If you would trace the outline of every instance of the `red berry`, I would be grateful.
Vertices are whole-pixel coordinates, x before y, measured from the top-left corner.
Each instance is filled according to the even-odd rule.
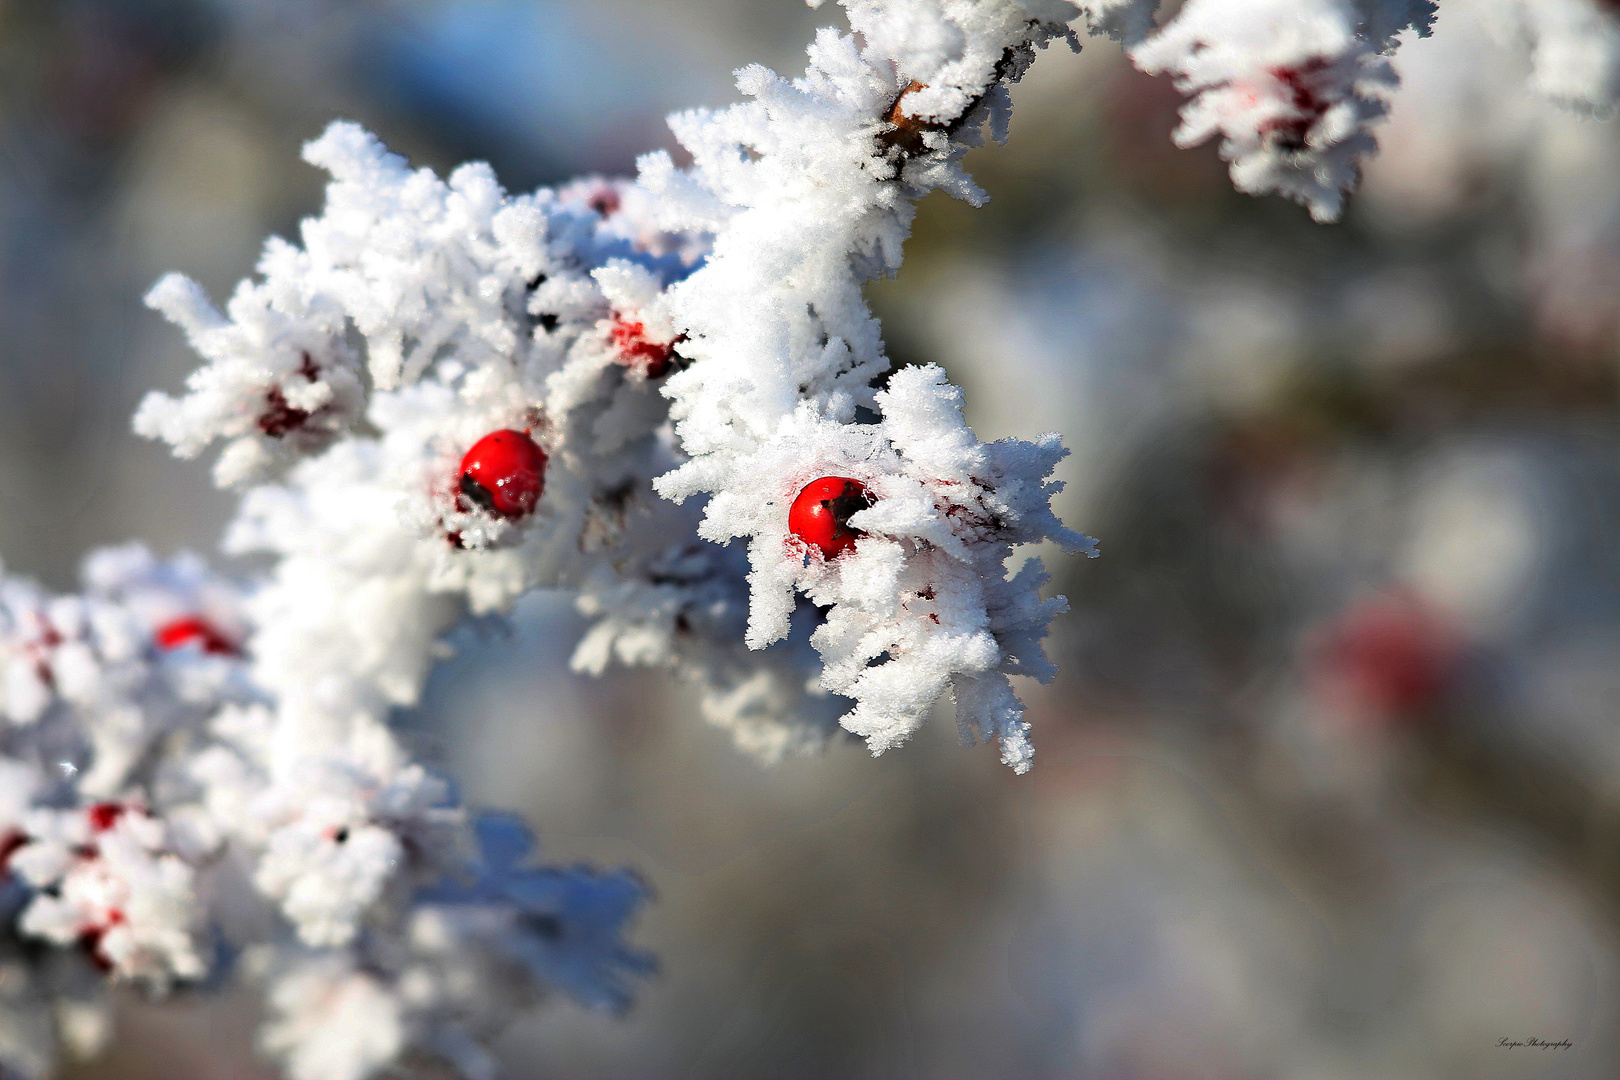
[[[546,454],[525,432],[503,428],[482,437],[468,451],[461,461],[459,491],[467,501],[494,516],[515,520],[533,512],[544,488],[544,472],[547,461]]]
[[[628,367],[641,369],[649,379],[656,379],[668,372],[678,355],[675,351],[675,345],[687,339],[683,334],[668,342],[658,342],[647,339],[644,323],[637,321],[629,321],[616,316],[610,331],[613,342],[618,351],[618,361]]]
[[[156,644],[162,649],[170,650],[194,643],[206,653],[213,654],[233,655],[239,652],[236,644],[205,620],[197,616],[183,616],[167,623],[157,629],[154,636]]]
[[[103,832],[111,829],[125,812],[125,808],[122,804],[114,802],[100,802],[92,805],[87,812],[92,829],[97,832]]]
[[[101,926],[90,926],[81,931],[78,940],[80,946],[85,950],[94,966],[103,973],[111,973],[115,966],[112,961],[101,949],[101,942],[108,928]]]
[[[1282,116],[1267,122],[1261,130],[1271,136],[1278,147],[1286,151],[1303,151],[1308,147],[1307,135],[1332,105],[1332,100],[1321,92],[1327,65],[1321,58],[1314,58],[1295,66],[1281,66],[1272,68],[1269,73],[1281,83],[1296,112],[1293,116]]]
[[[122,908],[112,908],[107,911],[104,924],[90,924],[80,931],[79,944],[85,949],[94,965],[103,972],[112,972],[115,966],[113,959],[107,955],[102,946],[105,936],[111,929],[125,923],[127,918]]]
[[[825,558],[832,558],[853,547],[855,540],[865,534],[848,526],[848,518],[872,505],[876,501],[864,484],[857,480],[845,477],[821,477],[809,483],[801,490],[789,509],[788,524],[791,533],[820,550]]]
[[[12,855],[29,842],[29,836],[17,828],[13,827],[6,830],[0,837],[0,883],[4,882],[9,876],[9,862]]]
[[[1412,597],[1393,593],[1362,602],[1338,618],[1326,636],[1323,660],[1335,687],[1372,713],[1388,717],[1416,715],[1433,707],[1445,695],[1458,671],[1461,649],[1460,640],[1440,616]]]

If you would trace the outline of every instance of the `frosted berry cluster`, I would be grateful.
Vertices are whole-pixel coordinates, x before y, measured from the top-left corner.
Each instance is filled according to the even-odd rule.
[[[263,1040],[296,1080],[358,1080],[414,1054],[437,1054],[473,1077],[491,1073],[477,1042],[524,1004],[559,989],[594,1007],[620,1008],[628,999],[625,979],[648,970],[649,960],[620,938],[645,892],[633,874],[529,866],[527,833],[509,818],[472,819],[451,800],[447,786],[404,758],[386,731],[290,756],[278,739],[273,699],[253,682],[245,647],[256,637],[246,592],[187,556],[163,564],[134,546],[97,552],[87,561],[81,595],[51,596],[20,578],[0,578],[0,718],[0,853],[5,873],[0,960],[11,993],[0,1010],[0,1065],[8,1075],[49,1076],[61,1050],[93,1051],[108,1031],[106,983],[133,981],[154,991],[241,974],[265,982],[271,1009]]]
[[[253,643],[254,681],[277,698],[278,739],[299,751],[366,738],[392,707],[414,703],[446,632],[467,616],[502,611],[534,587],[573,588],[594,621],[576,661],[594,671],[613,661],[674,666],[700,683],[710,714],[766,756],[820,743],[837,711],[812,683],[815,665],[803,642],[749,655],[735,630],[747,599],[734,559],[693,537],[695,517],[654,497],[650,481],[679,462],[660,389],[672,370],[690,362],[664,293],[703,260],[711,238],[700,230],[669,230],[655,220],[649,194],[630,182],[599,180],[509,197],[483,165],[464,166],[446,182],[406,165],[353,125],[336,124],[305,153],[334,174],[325,214],[304,223],[302,249],[272,240],[261,266],[263,281],[243,283],[222,314],[182,277],[160,281],[149,300],[181,325],[205,359],[184,397],[149,396],[136,418],[137,430],[170,440],[183,455],[221,439],[219,481],[244,488],[241,513],[226,538],[229,550],[274,555],[276,569],[250,601],[260,630]],[[354,387],[356,396],[306,400],[310,429],[263,422],[280,408],[275,390],[300,366],[317,371],[310,385]]]
[[[1088,549],[1049,513],[1057,442],[981,444],[962,424],[957,393],[935,368],[890,376],[875,324],[859,295],[864,279],[895,270],[915,199],[934,186],[979,198],[957,161],[986,119],[1006,116],[1006,81],[1016,78],[1073,9],[963,4],[938,13],[953,34],[904,72],[888,58],[915,26],[887,23],[894,8],[854,11],[868,45],[826,31],[811,50],[811,71],[796,84],[753,68],[741,80],[758,103],[674,120],[697,164],[684,172],[653,154],[636,182],[595,180],[521,196],[504,194],[484,166],[464,166],[447,181],[409,169],[353,125],[335,124],[306,154],[333,174],[325,215],[304,223],[301,248],[272,241],[260,269],[220,314],[184,278],[166,278],[150,296],[208,360],[181,399],[155,394],[141,407],[136,427],[187,454],[222,440],[218,480],[245,489],[226,547],[276,557],[271,579],[254,594],[253,680],[276,698],[276,738],[302,753],[364,737],[392,707],[413,703],[444,634],[464,617],[504,610],[531,588],[573,588],[592,620],[575,659],[587,671],[614,661],[669,666],[699,683],[707,715],[766,758],[820,746],[839,718],[878,752],[905,740],[945,693],[954,693],[963,735],[999,741],[1008,764],[1027,769],[1031,745],[1008,674],[1052,675],[1038,642],[1061,601],[1040,599],[1041,569],[1006,570],[1015,546],[1047,540]],[[812,479],[858,475],[872,503],[840,528],[843,545],[816,547],[789,519],[789,503]],[[747,565],[719,544],[747,536]]]
[[[1344,196],[1358,184],[1360,163],[1377,145],[1368,128],[1387,113],[1387,96],[1399,82],[1385,53],[1395,50],[1398,32],[1409,29],[1427,35],[1435,13],[1434,3],[1421,0],[1190,0],[1171,23],[1132,46],[1131,57],[1144,71],[1173,74],[1180,89],[1195,95],[1182,112],[1182,124],[1174,136],[1178,145],[1191,146],[1219,135],[1221,156],[1230,162],[1234,186],[1248,193],[1278,192],[1307,206],[1318,221],[1336,220],[1342,212]]]
[[[1362,164],[1376,150],[1375,125],[1385,117],[1399,80],[1390,60],[1404,38],[1431,34],[1440,7],[1435,0],[1190,0],[1161,24],[1156,22],[1161,0],[1090,0],[1082,5],[1094,31],[1121,39],[1135,65],[1149,73],[1170,75],[1189,98],[1174,140],[1187,147],[1216,138],[1237,189],[1253,194],[1277,193],[1302,203],[1319,222],[1339,219],[1347,197],[1359,184]],[[1597,0],[1487,0],[1485,7],[1501,38],[1523,42],[1529,53],[1531,84],[1549,98],[1607,115],[1620,98],[1620,26],[1613,5]]]

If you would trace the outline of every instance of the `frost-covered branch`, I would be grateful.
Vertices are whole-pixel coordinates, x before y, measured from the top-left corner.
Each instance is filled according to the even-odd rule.
[[[136,425],[188,454],[225,439],[216,478],[246,491],[228,546],[278,556],[273,578],[252,600],[261,631],[252,644],[255,679],[274,696],[289,770],[319,745],[345,743],[416,694],[443,634],[465,615],[501,610],[533,587],[573,587],[593,618],[575,662],[596,671],[612,660],[673,666],[702,685],[707,713],[767,757],[819,745],[837,714],[878,751],[903,741],[947,690],[955,693],[963,735],[999,741],[1010,765],[1028,768],[1027,728],[1006,676],[1051,677],[1038,640],[1061,603],[1036,596],[1044,571],[1004,569],[1013,547],[1046,539],[1087,550],[1047,509],[1057,442],[980,444],[962,425],[957,393],[934,371],[904,373],[883,389],[889,366],[860,284],[896,269],[916,198],[936,187],[981,200],[959,163],[987,120],[1004,136],[1011,82],[1076,12],[1067,4],[854,5],[850,18],[866,41],[823,31],[805,77],[791,82],[756,66],[738,76],[750,103],[672,118],[696,164],[678,171],[664,154],[643,159],[639,181],[587,181],[559,191],[507,197],[481,165],[462,168],[446,183],[408,169],[355,127],[335,125],[307,154],[334,174],[326,214],[305,224],[302,248],[276,242],[222,314],[181,278],[167,278],[151,294],[208,360],[183,398],[149,397]],[[857,480],[873,504],[837,526],[858,539],[835,555],[819,550],[787,522],[790,504],[819,476]],[[506,439],[534,479],[522,505],[497,499],[501,468],[471,457],[487,438]],[[709,542],[747,537],[749,565]]]
[[[1361,164],[1377,146],[1370,128],[1387,113],[1387,98],[1399,82],[1388,58],[1404,29],[1427,35],[1436,10],[1430,0],[1189,0],[1168,24],[1148,34],[1140,17],[1131,25],[1130,56],[1145,72],[1172,74],[1180,90],[1191,95],[1174,138],[1178,145],[1191,146],[1219,136],[1221,157],[1230,162],[1234,186],[1251,194],[1280,193],[1305,205],[1317,221],[1333,221],[1341,215],[1345,196],[1359,184]]]
[[[0,748],[0,848],[4,854],[6,928],[0,951],[10,987],[0,1059],[7,1073],[39,1078],[52,1072],[58,1043],[81,1053],[94,1048],[107,1031],[105,983],[132,981],[156,990],[240,972],[266,982],[272,1016],[263,1039],[296,1080],[359,1080],[411,1052],[438,1053],[474,1077],[492,1075],[475,1043],[526,1002],[558,989],[593,1007],[622,1007],[627,977],[647,970],[649,959],[619,938],[645,893],[633,874],[529,866],[527,833],[509,818],[468,818],[441,781],[406,761],[383,727],[340,747],[311,748],[294,772],[281,768],[285,734],[269,696],[252,679],[243,646],[257,637],[245,593],[188,557],[160,564],[138,545],[95,553],[86,563],[83,594],[52,597],[19,578],[0,579],[0,712],[7,722]]]
[[[1084,6],[1093,31],[1123,40],[1134,63],[1145,72],[1170,75],[1189,99],[1173,139],[1184,148],[1217,138],[1237,189],[1252,194],[1278,193],[1303,204],[1319,222],[1339,219],[1347,197],[1359,185],[1362,166],[1376,150],[1375,126],[1386,116],[1399,80],[1391,60],[1403,40],[1432,33],[1439,8],[1436,0],[1189,0],[1163,25],[1154,25],[1160,0],[1096,0]],[[1620,18],[1612,5],[1597,0],[1504,0],[1490,12],[1504,37],[1522,37],[1529,47],[1534,87],[1551,98],[1602,114],[1611,111],[1620,92]]]

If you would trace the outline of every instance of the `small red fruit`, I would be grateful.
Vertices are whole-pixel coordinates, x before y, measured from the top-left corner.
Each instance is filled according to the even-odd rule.
[[[1332,689],[1371,715],[1385,718],[1414,717],[1433,709],[1450,689],[1458,673],[1463,650],[1461,639],[1442,617],[1415,597],[1396,592],[1362,601],[1337,618],[1327,631],[1321,659]]]
[[[165,650],[172,650],[190,644],[196,644],[204,653],[220,655],[235,655],[238,651],[236,644],[205,620],[197,616],[183,616],[167,623],[157,629],[154,635],[156,645]]]
[[[17,828],[13,827],[6,830],[0,837],[0,883],[4,883],[10,877],[9,862],[12,855],[30,841],[29,836]]]
[[[89,821],[94,832],[104,832],[112,828],[124,813],[126,808],[122,804],[114,802],[101,802],[92,805],[88,811]]]
[[[683,333],[667,343],[648,339],[644,323],[616,316],[610,331],[612,341],[618,352],[617,361],[629,368],[642,370],[648,379],[657,379],[668,372],[678,357],[675,346],[687,338]]]
[[[866,534],[847,526],[852,515],[873,505],[876,499],[861,481],[845,477],[822,477],[812,481],[801,490],[789,509],[788,524],[791,533],[820,550],[825,557],[830,559],[853,547],[856,539]]]
[[[115,967],[113,959],[106,954],[102,947],[104,937],[112,928],[126,923],[126,915],[121,908],[110,908],[107,913],[104,924],[90,924],[80,931],[79,944],[86,950],[92,963],[104,973],[111,973]]]
[[[467,452],[460,464],[459,492],[466,500],[494,516],[515,520],[533,512],[544,488],[544,473],[547,455],[525,432],[503,428],[482,437]]]

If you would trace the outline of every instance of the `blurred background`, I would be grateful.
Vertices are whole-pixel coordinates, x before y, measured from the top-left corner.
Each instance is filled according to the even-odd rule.
[[[1044,56],[1018,89],[1011,142],[969,158],[993,202],[977,211],[936,194],[923,203],[902,275],[868,289],[897,362],[940,361],[965,388],[980,437],[1065,435],[1063,517],[1103,541],[1099,561],[1047,558],[1072,605],[1051,646],[1063,675],[1027,692],[1039,750],[1033,774],[1015,778],[988,749],[961,750],[944,716],[907,748],[873,761],[858,743],[768,770],[741,756],[656,672],[589,682],[566,672],[577,624],[558,597],[532,597],[505,634],[467,634],[406,724],[419,751],[451,774],[473,806],[521,809],[552,859],[635,865],[659,892],[636,935],[664,964],[627,1017],[594,1016],[561,1002],[516,1026],[498,1047],[510,1078],[1315,1078],[1615,1077],[1620,1066],[1620,131],[1530,97],[1521,50],[1486,33],[1489,0],[1447,0],[1433,38],[1406,44],[1395,61],[1405,83],[1344,224],[1316,226],[1293,204],[1235,194],[1213,149],[1175,150],[1175,90],[1130,69],[1112,42]],[[335,115],[359,119],[419,165],[489,159],[510,189],[632,169],[637,153],[670,143],[664,113],[734,100],[730,71],[753,60],[796,74],[814,26],[842,15],[782,0],[0,0],[0,549],[8,569],[71,589],[85,549],[130,538],[210,552],[231,507],[193,464],[132,437],[127,420],[147,387],[178,388],[195,359],[139,297],[162,271],[181,269],[222,299],[253,266],[261,241],[320,208],[321,178],[297,153]],[[75,1075],[120,1080],[269,1076],[253,1054],[250,1001],[183,995],[159,1006],[130,995],[114,1050]],[[1569,1049],[1503,1048],[1536,1037]]]

